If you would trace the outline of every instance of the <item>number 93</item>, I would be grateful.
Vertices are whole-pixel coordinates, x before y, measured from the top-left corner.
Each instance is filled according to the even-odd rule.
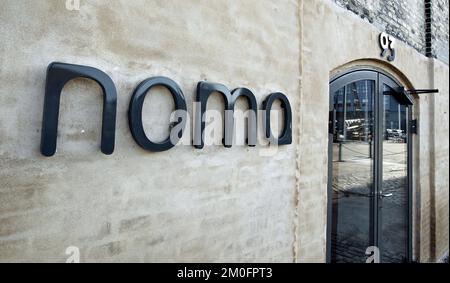
[[[384,32],[383,31],[380,35],[379,40],[380,46],[382,50],[381,57],[385,57],[387,54],[389,50],[391,54],[387,57],[387,60],[391,62],[395,60],[396,56],[396,39],[392,36],[389,35]]]

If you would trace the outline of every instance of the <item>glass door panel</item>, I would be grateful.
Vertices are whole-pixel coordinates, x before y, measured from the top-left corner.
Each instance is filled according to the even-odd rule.
[[[405,262],[407,258],[408,245],[408,145],[408,107],[400,104],[394,96],[388,94],[393,92],[388,85],[383,84],[383,111],[382,164],[382,179],[380,191],[379,212],[380,217],[379,242],[382,258],[382,262],[396,263]]]
[[[365,252],[367,248],[372,245],[373,238],[371,234],[372,215],[371,211],[373,195],[373,158],[374,112],[375,80],[360,80],[344,86],[333,94],[333,111],[335,118],[335,127],[332,149],[332,216],[333,214],[331,237],[332,262],[365,262],[366,258]]]

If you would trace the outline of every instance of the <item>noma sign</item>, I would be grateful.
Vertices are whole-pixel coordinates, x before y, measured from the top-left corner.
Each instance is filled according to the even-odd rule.
[[[133,94],[128,111],[129,125],[133,138],[143,149],[153,152],[160,152],[169,150],[177,144],[182,137],[188,116],[185,98],[182,91],[176,82],[166,77],[152,77],[145,80],[138,85]],[[92,79],[100,85],[103,91],[103,110],[101,144],[101,151],[108,156],[114,152],[115,144],[117,93],[115,85],[111,78],[105,73],[95,68],[84,66],[54,62],[48,66],[46,83],[41,142],[41,154],[50,157],[56,153],[57,141],[58,122],[61,94],[64,87],[69,81],[78,78],[85,78]],[[204,148],[205,113],[209,96],[216,92],[222,94],[225,99],[225,107],[224,136],[223,143],[225,147],[231,147],[233,142],[234,112],[236,102],[238,98],[243,97],[247,100],[249,108],[247,145],[253,147],[257,144],[257,116],[258,108],[257,101],[253,93],[248,88],[238,88],[232,91],[222,84],[212,83],[202,81],[198,83],[196,101],[200,106],[196,113],[195,126],[193,144],[198,149]],[[171,125],[175,136],[171,134],[166,140],[160,143],[153,142],[146,136],[142,121],[142,111],[145,98],[149,90],[157,85],[167,88],[171,93],[175,103],[176,122]],[[272,144],[287,145],[292,143],[292,112],[289,100],[284,94],[277,92],[269,95],[262,104],[262,109],[265,117],[263,121],[266,139]],[[270,124],[270,114],[273,104],[277,100],[281,101],[281,105],[284,111],[284,127],[280,137],[274,137]]]

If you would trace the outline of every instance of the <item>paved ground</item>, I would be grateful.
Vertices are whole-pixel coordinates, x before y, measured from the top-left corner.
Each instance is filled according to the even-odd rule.
[[[368,255],[366,255],[367,245],[361,242],[357,242],[357,239],[353,239],[349,238],[345,239],[336,239],[336,235],[333,235],[332,241],[332,245],[334,249],[335,256],[334,261],[338,263],[365,263],[368,258]],[[403,263],[405,258],[397,253],[392,253],[388,251],[384,251],[382,261],[392,263]]]

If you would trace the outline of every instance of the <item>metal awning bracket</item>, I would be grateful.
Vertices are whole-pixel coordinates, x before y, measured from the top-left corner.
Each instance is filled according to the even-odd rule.
[[[418,94],[416,95],[422,94],[426,94],[439,93],[439,89],[413,89],[411,90],[404,90],[409,94]]]
[[[399,87],[384,93],[387,95],[393,95],[401,104],[408,105],[413,105],[414,99],[412,95],[415,94],[417,95],[422,94],[426,94],[439,93],[439,89],[415,89],[407,90],[403,87]]]

